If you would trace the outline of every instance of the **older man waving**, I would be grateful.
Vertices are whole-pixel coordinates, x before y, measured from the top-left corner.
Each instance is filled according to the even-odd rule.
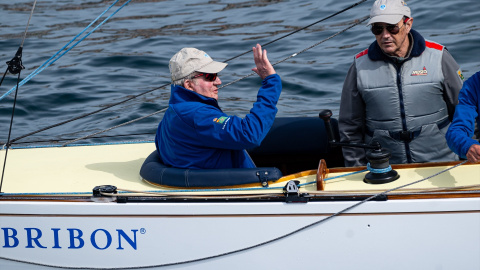
[[[257,100],[254,104],[249,114],[242,118],[225,114],[218,105],[218,87],[222,82],[217,74],[224,69],[227,64],[213,61],[211,57],[203,51],[193,48],[184,48],[172,57],[169,64],[172,79],[171,94],[168,109],[158,127],[156,138],[157,151],[161,159],[166,165],[178,168],[201,169],[240,168],[251,168],[256,167],[245,149],[259,145],[271,128],[277,112],[276,106],[282,89],[281,81],[267,57],[267,52],[258,44],[253,48],[254,60],[256,67],[252,69],[262,78],[262,85],[258,91]]]

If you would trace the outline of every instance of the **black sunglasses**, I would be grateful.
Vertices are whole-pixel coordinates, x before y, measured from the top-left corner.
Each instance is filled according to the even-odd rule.
[[[394,35],[398,34],[401,28],[405,25],[408,20],[408,18],[404,20],[404,24],[403,25],[399,27],[398,24],[392,25],[393,24],[388,24],[385,26],[373,24],[371,28],[371,32],[375,35],[379,35],[382,34],[384,29],[385,29],[390,33],[393,35]]]
[[[217,73],[211,74],[213,73],[200,73],[196,75],[191,79],[199,77],[204,76],[206,80],[212,82],[216,80],[217,78]]]

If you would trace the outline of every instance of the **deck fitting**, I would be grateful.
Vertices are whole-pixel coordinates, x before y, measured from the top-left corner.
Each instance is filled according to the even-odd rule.
[[[117,194],[117,187],[112,185],[100,185],[102,186],[97,186],[94,188],[93,189],[93,196],[95,197],[99,197],[106,196],[101,193]]]

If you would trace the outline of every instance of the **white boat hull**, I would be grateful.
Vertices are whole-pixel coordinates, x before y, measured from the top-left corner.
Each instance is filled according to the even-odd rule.
[[[447,199],[425,199],[374,201],[365,203],[345,213],[322,222],[314,224],[356,203],[352,202],[320,202],[298,203],[266,202],[176,203],[46,202],[11,201],[0,204],[1,231],[0,236],[1,254],[0,269],[48,269],[52,268],[113,269],[134,268],[173,269],[284,269],[300,267],[330,269],[480,269],[480,198],[451,198]]]

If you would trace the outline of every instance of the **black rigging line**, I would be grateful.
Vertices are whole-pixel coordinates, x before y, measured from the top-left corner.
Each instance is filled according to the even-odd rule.
[[[19,143],[11,143],[10,146],[19,145],[35,144],[46,143],[52,143],[50,144],[60,143],[77,139],[77,137],[73,138],[69,138],[49,139],[39,139],[30,141],[26,141]],[[88,138],[95,139],[112,138],[125,137],[129,137],[150,136],[155,136],[156,132],[156,130],[151,131],[153,132],[135,133],[122,134],[112,135],[108,135],[92,136]],[[0,142],[0,146],[5,144],[6,143]]]
[[[0,195],[2,192],[1,193],[3,182],[3,181],[5,170],[8,152],[9,147],[10,143],[10,139],[13,122],[14,115],[17,97],[19,87],[18,85],[20,80],[20,76],[21,72],[18,72],[17,85],[15,93],[15,95],[12,110],[11,118],[6,146],[5,156],[4,161],[0,183]]]
[[[22,59],[23,45],[28,31],[28,27],[34,11],[37,0],[34,1],[28,21],[26,27],[23,37],[22,41],[14,57],[10,61],[6,62],[7,66],[7,70],[4,75],[0,83],[0,86],[8,70],[12,74],[18,74],[15,95],[12,110],[11,118],[8,135],[6,146],[5,156],[4,161],[0,183],[0,194],[1,194],[7,158],[9,146],[11,145],[10,139],[13,123],[14,115],[19,87],[20,78],[21,74],[21,70],[25,68],[22,63]]]
[[[95,114],[113,107],[127,102],[131,100],[152,92],[156,90],[164,88],[170,85],[169,83],[163,85],[131,97],[119,102],[111,104],[107,106],[92,112],[84,114],[62,122],[52,125],[46,127],[15,138],[9,142],[12,143],[24,138],[44,131],[55,127],[60,126],[73,121]],[[333,14],[319,20],[306,26],[299,29],[293,31],[283,36],[262,45],[262,47],[268,46],[273,43],[296,33],[314,25],[324,21],[342,13],[359,5],[370,0],[361,0]],[[237,58],[251,52],[251,49],[238,55],[228,59],[223,62],[227,62]]]
[[[155,88],[139,94],[119,102],[111,104],[105,107],[89,113],[84,114],[68,120],[52,125],[33,132],[26,134],[11,140],[10,143],[12,143],[19,140],[24,138],[35,134],[61,125],[80,119],[108,109],[115,106],[125,103],[131,100],[141,96],[159,89],[171,84],[166,84],[166,85]]]
[[[275,42],[294,34],[298,32],[306,29],[312,26],[331,18],[342,13],[359,5],[369,0],[362,0],[356,3],[355,3],[348,7],[344,8],[344,9],[337,12],[317,21],[299,29],[293,31],[285,35],[261,45],[263,47],[267,46]],[[252,51],[253,50],[247,50],[249,51],[245,51],[245,52],[233,57],[226,60],[223,62],[227,62],[237,58],[246,54]]]
[[[7,65],[7,69],[6,69],[2,78],[0,82],[0,86],[1,86],[8,71],[8,67]]]

